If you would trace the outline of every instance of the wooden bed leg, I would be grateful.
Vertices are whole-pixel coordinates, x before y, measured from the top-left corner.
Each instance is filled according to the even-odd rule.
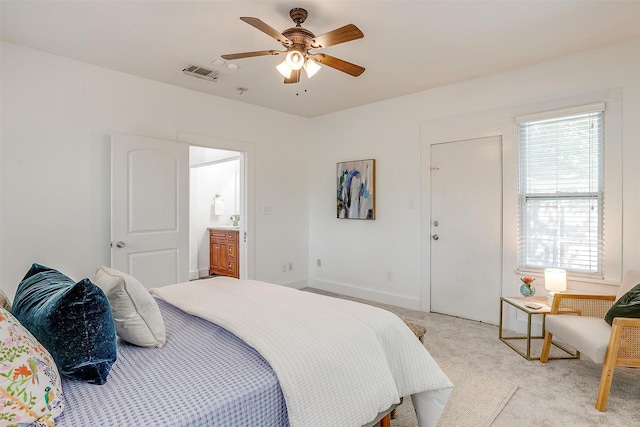
[[[390,414],[388,414],[380,420],[379,426],[382,427],[390,427]]]
[[[391,411],[390,416],[391,419],[396,419],[397,415],[397,408],[395,408]]]

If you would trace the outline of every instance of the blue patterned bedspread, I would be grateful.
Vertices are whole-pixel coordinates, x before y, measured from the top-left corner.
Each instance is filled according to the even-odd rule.
[[[99,386],[63,379],[63,388],[66,404],[62,415],[56,419],[56,427],[105,426],[198,426],[266,426],[289,426],[285,401],[276,376],[268,363],[250,346],[223,328],[197,317],[188,314],[161,300],[157,300],[167,329],[167,345],[163,348],[141,348],[118,341],[118,358],[110,373],[106,384]]]

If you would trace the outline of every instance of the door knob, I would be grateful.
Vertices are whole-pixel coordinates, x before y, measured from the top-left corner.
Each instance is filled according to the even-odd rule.
[[[119,241],[115,243],[117,248],[121,248],[125,247],[125,243],[123,241]]]
[[[440,237],[436,234],[434,234],[433,236],[432,234],[432,239],[434,240],[438,240],[439,238]]]

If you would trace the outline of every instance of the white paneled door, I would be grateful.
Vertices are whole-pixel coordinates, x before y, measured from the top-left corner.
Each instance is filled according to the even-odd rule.
[[[431,228],[430,255],[431,311],[494,324],[498,324],[502,265],[502,181],[501,136],[431,145],[430,155],[431,171]]]
[[[112,243],[111,255],[113,268],[131,274],[148,288],[188,281],[189,250],[189,153],[188,144],[133,135],[112,134]]]

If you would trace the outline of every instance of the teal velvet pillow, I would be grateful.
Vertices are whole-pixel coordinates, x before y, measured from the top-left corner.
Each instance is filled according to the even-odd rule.
[[[12,306],[12,313],[37,339],[50,352],[62,374],[70,378],[96,384],[105,384],[112,365],[116,360],[116,332],[109,302],[101,289],[86,278],[76,283],[68,277],[54,269],[34,263],[19,285]]]
[[[617,301],[613,305],[605,316],[605,321],[611,325],[615,317],[636,318],[640,318],[640,284],[638,284],[625,294]]]

